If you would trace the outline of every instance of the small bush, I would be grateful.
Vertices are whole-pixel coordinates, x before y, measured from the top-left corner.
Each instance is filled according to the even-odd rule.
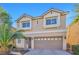
[[[14,45],[13,48],[16,48]]]
[[[72,48],[73,54],[78,55],[79,55],[79,45],[72,45]]]
[[[14,45],[11,44],[9,45],[8,46],[9,49],[16,48]]]

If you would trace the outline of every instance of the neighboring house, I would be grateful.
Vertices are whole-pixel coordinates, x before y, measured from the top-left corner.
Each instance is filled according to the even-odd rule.
[[[71,46],[67,48],[72,49],[72,45],[76,45],[79,44],[79,20],[78,22],[72,25],[68,26],[67,31],[67,42],[68,46]]]
[[[16,40],[16,46],[19,48],[23,48],[27,49],[25,48],[38,49],[45,49],[60,50],[66,50],[66,18],[67,12],[66,12],[59,10],[55,9],[51,9],[49,10],[41,15],[42,16],[37,17],[33,17],[29,15],[25,14],[23,14],[19,19],[18,17],[17,24],[17,29],[21,31],[22,33],[23,31],[23,33],[26,37],[26,39],[20,39]]]

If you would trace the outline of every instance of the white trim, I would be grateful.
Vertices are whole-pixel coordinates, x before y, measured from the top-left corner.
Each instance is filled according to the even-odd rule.
[[[66,36],[63,36],[63,50],[66,50],[66,39],[64,37]]]
[[[48,31],[43,31],[31,32],[25,32],[22,34],[36,34],[47,33],[58,32],[66,32],[66,30],[64,29],[60,30],[56,30]]]

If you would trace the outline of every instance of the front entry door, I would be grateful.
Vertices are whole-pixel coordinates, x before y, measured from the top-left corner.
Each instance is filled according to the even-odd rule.
[[[27,37],[25,41],[25,48],[31,48],[31,38],[29,37]]]

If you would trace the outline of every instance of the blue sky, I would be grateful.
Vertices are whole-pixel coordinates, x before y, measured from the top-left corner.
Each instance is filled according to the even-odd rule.
[[[35,16],[39,16],[49,9],[52,8],[60,9],[61,10],[65,11],[69,11],[69,15],[68,13],[66,20],[66,24],[67,26],[73,21],[75,14],[73,11],[74,9],[74,4],[70,4],[66,3],[68,4],[64,3],[63,4],[61,3],[56,3],[58,4],[54,3],[15,3],[17,4],[11,3],[6,4],[8,3],[3,3],[5,4],[0,4],[0,6],[1,6],[12,16],[13,26],[17,26],[15,24],[18,17],[19,17],[24,13],[31,15],[35,17]]]

